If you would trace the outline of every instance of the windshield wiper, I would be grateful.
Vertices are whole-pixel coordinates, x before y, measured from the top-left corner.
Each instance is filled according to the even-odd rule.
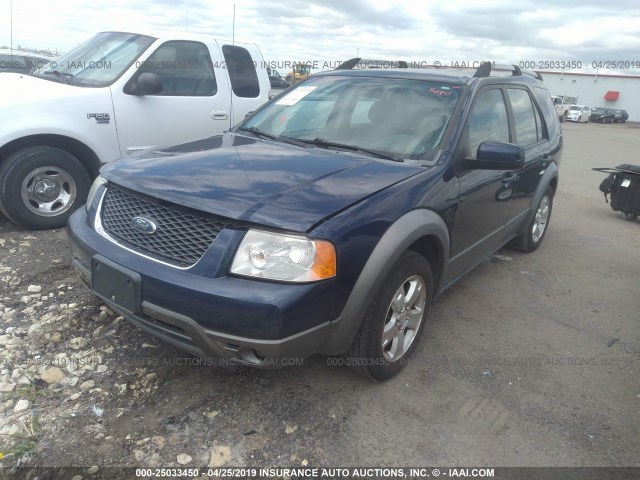
[[[265,132],[261,130],[256,127],[241,127],[243,126],[237,128],[237,130],[250,132],[256,135],[256,136],[272,140],[279,141],[286,143],[303,147],[307,148],[307,145],[301,141],[287,137],[275,135]]]
[[[378,158],[390,160],[397,162],[405,162],[402,158],[394,155],[382,153],[378,151],[354,145],[338,143],[329,141],[323,138],[318,137],[312,140],[310,139],[300,139],[296,138],[295,140],[317,146],[328,148],[340,149],[364,153]]]
[[[52,74],[61,79],[65,81],[65,83],[66,83],[70,85],[72,84],[71,78],[72,80],[73,75],[69,73],[62,73],[56,69],[52,69],[54,70],[49,70],[42,73],[47,74]]]

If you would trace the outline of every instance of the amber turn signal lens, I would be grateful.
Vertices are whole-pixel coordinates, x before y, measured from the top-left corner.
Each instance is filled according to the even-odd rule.
[[[316,251],[315,259],[311,269],[319,279],[325,279],[334,277],[336,274],[336,254],[334,246],[330,243],[325,241],[314,240]]]

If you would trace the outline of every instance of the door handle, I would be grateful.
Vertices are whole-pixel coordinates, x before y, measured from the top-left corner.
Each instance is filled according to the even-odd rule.
[[[211,112],[211,118],[215,120],[225,120],[229,118],[229,112],[222,110],[215,110]]]
[[[502,183],[506,185],[516,181],[518,179],[519,175],[516,173],[505,173],[502,178]]]

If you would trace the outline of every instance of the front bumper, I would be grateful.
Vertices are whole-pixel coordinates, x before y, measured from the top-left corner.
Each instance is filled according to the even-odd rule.
[[[73,264],[84,283],[103,299],[106,304],[133,324],[171,344],[194,355],[204,358],[226,359],[232,362],[263,366],[291,365],[291,359],[305,357],[319,352],[328,334],[334,313],[332,307],[335,301],[335,280],[309,284],[295,285],[256,281],[212,273],[208,276],[200,269],[179,270],[127,251],[98,234],[87,225],[87,213],[81,208],[70,218],[67,230],[72,249]],[[136,308],[118,303],[95,287],[92,276],[95,261],[106,262],[119,272],[139,279],[139,297]],[[210,248],[203,258],[220,252],[221,248]]]

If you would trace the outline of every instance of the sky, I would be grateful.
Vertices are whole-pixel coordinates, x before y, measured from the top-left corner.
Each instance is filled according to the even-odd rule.
[[[569,70],[587,73],[608,71],[640,75],[640,2],[636,0],[605,2],[598,0],[538,0],[534,1],[470,0],[449,0],[436,2],[421,0],[228,0],[90,0],[0,0],[0,46],[10,46],[11,17],[13,26],[13,45],[64,52],[69,50],[99,31],[116,30],[145,33],[176,31],[212,35],[218,38],[232,38],[235,3],[235,40],[258,44],[266,60],[273,62],[295,61],[316,62],[321,65],[358,56],[368,59],[395,60],[400,59],[422,63],[447,65],[486,60],[532,67],[538,70]],[[619,65],[593,63],[609,61],[633,62]]]

